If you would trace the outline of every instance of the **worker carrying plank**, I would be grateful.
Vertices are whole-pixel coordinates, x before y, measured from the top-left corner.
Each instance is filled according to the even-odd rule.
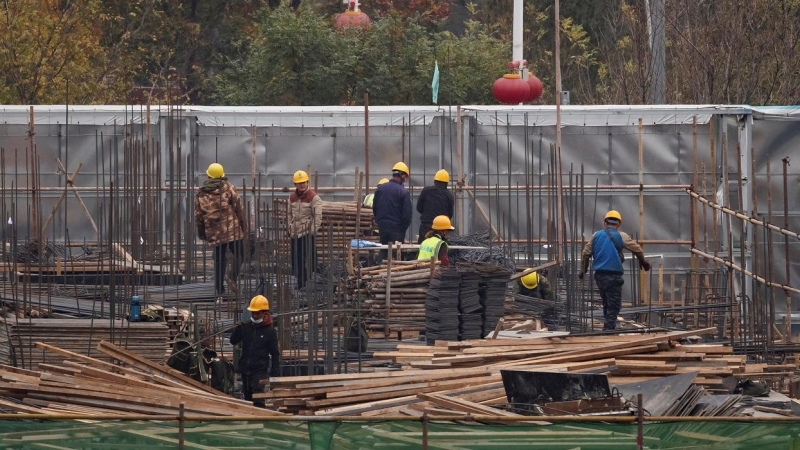
[[[590,259],[593,259],[594,277],[602,298],[604,321],[603,331],[610,331],[616,329],[617,317],[621,308],[621,288],[624,283],[623,277],[624,269],[623,265],[624,259],[623,249],[629,249],[639,261],[640,268],[646,271],[650,271],[650,263],[645,259],[642,248],[627,233],[619,231],[622,221],[620,213],[615,210],[611,210],[604,216],[604,229],[595,232],[591,239],[585,246],[582,253],[582,268],[578,275],[581,280],[588,269]]]
[[[251,315],[250,320],[241,322],[235,327],[230,337],[230,343],[234,346],[241,343],[241,356],[238,362],[238,367],[242,377],[242,389],[245,400],[249,400],[257,407],[265,408],[265,399],[253,399],[253,393],[264,393],[266,389],[261,380],[268,380],[270,376],[280,376],[280,353],[277,334],[269,308],[269,301],[264,295],[256,295],[251,300],[247,309]]]

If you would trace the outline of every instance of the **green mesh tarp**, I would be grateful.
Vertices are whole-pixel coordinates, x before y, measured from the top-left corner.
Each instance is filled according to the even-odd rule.
[[[339,449],[343,450],[380,448],[393,449],[418,449],[423,447],[423,426],[420,422],[389,421],[385,422],[217,422],[189,423],[185,425],[182,440],[185,449]],[[573,450],[612,449],[636,449],[637,427],[627,424],[578,423],[549,425],[471,425],[430,423],[427,430],[427,441],[429,449],[569,449]],[[181,437],[177,422],[118,422],[12,421],[0,421],[0,448],[7,449],[174,449],[179,447]],[[644,427],[644,447],[651,449],[717,449],[721,450],[758,449],[800,450],[800,423],[683,422],[679,423],[647,423]]]

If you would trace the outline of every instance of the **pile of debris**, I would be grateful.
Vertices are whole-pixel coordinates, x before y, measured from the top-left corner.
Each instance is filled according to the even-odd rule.
[[[64,360],[63,355],[45,352],[32,345],[37,342],[59,346],[63,349],[109,361],[107,357],[93,347],[100,341],[114,342],[119,344],[149,360],[162,360],[169,350],[170,330],[166,323],[142,322],[131,322],[120,320],[69,319],[43,318],[22,320],[10,319],[0,319],[0,363],[19,367],[36,368],[40,363],[59,364]]]
[[[186,413],[222,416],[253,416],[276,415],[276,412],[254,407],[250,402],[234,399],[165,365],[155,363],[134,353],[102,340],[96,347],[98,352],[117,364],[71,352],[58,347],[37,342],[35,347],[41,351],[58,355],[62,361],[58,364],[40,363],[37,371],[4,366],[0,370],[3,382],[0,386],[0,409],[4,412],[43,414],[61,414],[124,415],[131,414],[178,415],[182,404]]]
[[[517,404],[521,394],[504,383],[504,373],[523,372],[527,373],[552,372],[576,375],[575,380],[588,374],[601,376],[606,384],[598,401],[614,403],[615,409],[604,413],[631,413],[631,401],[639,393],[643,393],[645,409],[652,415],[734,416],[743,414],[744,396],[735,392],[741,381],[758,378],[782,382],[792,381],[798,371],[794,365],[747,365],[745,356],[732,355],[731,347],[719,344],[682,344],[687,337],[714,334],[716,327],[696,331],[633,335],[578,336],[541,337],[526,339],[489,339],[465,341],[441,341],[432,346],[400,345],[396,351],[374,353],[372,357],[402,364],[403,370],[382,373],[328,375],[271,379],[272,391],[263,395],[272,407],[282,412],[311,415],[389,415],[393,414],[430,415],[486,414],[502,416],[529,413],[538,405],[538,413],[581,414],[597,407],[590,390],[572,390],[578,397],[561,395],[545,390],[527,395],[529,412]],[[622,398],[612,401],[612,392],[622,393]],[[572,402],[569,407],[558,402]]]

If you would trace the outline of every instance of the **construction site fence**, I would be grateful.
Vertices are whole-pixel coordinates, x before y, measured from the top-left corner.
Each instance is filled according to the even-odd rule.
[[[4,414],[0,416],[0,447],[17,449],[38,448],[81,449],[117,448],[290,449],[364,449],[368,448],[457,449],[610,449],[794,449],[800,448],[800,418],[786,417],[689,418],[616,416],[612,417],[505,417],[470,415],[431,418],[406,416],[380,417],[287,417],[273,416],[264,418],[242,417],[128,415],[119,417],[62,415]]]

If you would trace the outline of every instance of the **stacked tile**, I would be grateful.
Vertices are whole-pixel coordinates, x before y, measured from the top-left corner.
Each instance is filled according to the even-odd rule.
[[[479,292],[481,280],[480,275],[466,271],[462,271],[459,295],[459,340],[478,339],[482,337],[483,319],[483,305],[481,304]]]
[[[431,282],[427,294],[425,305],[426,317],[426,336],[429,343],[433,343],[437,340],[458,340],[459,334],[459,289],[461,282],[461,275],[457,269],[438,267]]]

